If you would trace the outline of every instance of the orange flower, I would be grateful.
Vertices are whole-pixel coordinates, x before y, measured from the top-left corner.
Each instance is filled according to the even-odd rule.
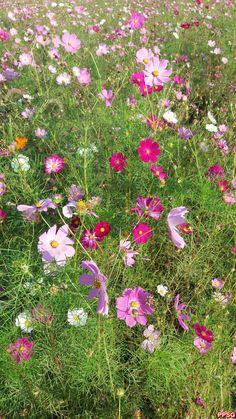
[[[28,138],[24,137],[22,137],[18,136],[17,138],[16,136],[15,144],[14,144],[16,149],[20,149],[19,150],[24,148],[26,145],[28,141]]]

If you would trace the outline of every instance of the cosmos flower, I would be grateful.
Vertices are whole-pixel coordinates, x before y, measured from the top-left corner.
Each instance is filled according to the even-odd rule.
[[[161,295],[163,297],[167,294],[168,290],[168,289],[167,287],[162,285],[163,284],[161,284],[157,286],[157,293]]]
[[[143,25],[145,21],[145,19],[144,15],[140,13],[135,11],[136,12],[133,12],[129,19],[129,24],[131,28],[137,30],[135,29],[140,29]]]
[[[145,223],[138,223],[134,228],[132,232],[134,239],[137,244],[142,244],[147,242],[148,240],[152,235],[152,231],[150,227]]]
[[[142,48],[138,50],[136,54],[136,59],[137,63],[140,63],[146,65],[149,63],[150,59],[154,57],[154,55],[151,49]]]
[[[193,135],[192,132],[188,129],[183,127],[178,129],[178,133],[181,139],[186,140],[190,139],[190,137],[191,139]]]
[[[168,60],[160,60],[159,57],[154,57],[149,60],[148,64],[146,64],[144,72],[146,85],[152,86],[155,85],[162,85],[166,83],[170,80],[170,76],[172,72],[172,70],[167,70],[166,68],[168,64]]]
[[[83,326],[87,323],[88,314],[81,308],[79,309],[68,310],[67,316],[67,320],[70,325],[75,326]]]
[[[78,39],[76,34],[72,33],[73,34],[68,33],[64,33],[62,36],[62,40],[61,45],[64,47],[65,51],[72,53],[76,53],[81,47],[81,41]]]
[[[148,350],[149,352],[153,353],[158,346],[159,348],[160,343],[159,341],[159,337],[161,333],[160,331],[156,330],[155,329],[153,325],[149,325],[148,327],[143,333],[146,339],[143,341],[141,346],[144,350]]]
[[[22,155],[24,154],[19,154],[17,157],[13,158],[11,162],[11,166],[16,173],[21,172],[25,172],[29,170],[30,169],[29,158],[29,157]]]
[[[19,364],[20,364],[24,361],[29,361],[31,358],[32,351],[34,343],[29,341],[27,337],[23,337],[23,338],[18,339],[13,343],[8,346],[7,351],[15,361]]]
[[[0,29],[0,43],[5,41],[10,38],[10,37],[9,33],[5,31],[2,29]]]
[[[169,213],[167,217],[167,220],[169,232],[171,239],[174,245],[178,248],[184,248],[186,244],[184,240],[180,235],[178,231],[177,226],[183,224],[185,221],[184,217],[187,212],[188,214],[188,209],[184,207],[176,207],[178,208],[173,208]]]
[[[71,202],[77,201],[81,200],[84,196],[84,193],[79,185],[72,184],[69,189],[69,194],[68,201]]]
[[[109,159],[110,167],[116,171],[118,172],[123,171],[125,167],[127,164],[126,159],[128,158],[122,153],[114,153]]]
[[[57,206],[56,205],[50,198],[46,198],[35,203],[36,204],[28,205],[19,205],[17,206],[17,210],[23,213],[24,218],[28,220],[34,219],[34,217],[35,213],[40,212],[46,212],[49,208],[54,209],[56,209]]]
[[[230,358],[233,364],[236,364],[236,347],[234,347],[231,355]]]
[[[111,230],[111,226],[110,226],[109,222],[105,221],[101,221],[97,223],[96,223],[94,227],[94,232],[97,237],[102,238],[109,234]]]
[[[92,285],[93,287],[89,293],[87,297],[89,300],[95,298],[93,297],[98,297],[97,313],[104,315],[108,315],[108,297],[106,287],[107,279],[100,271],[98,267],[94,261],[87,261],[82,262],[80,266],[83,268],[88,270],[91,274],[84,274],[80,275],[79,282],[84,285]]]
[[[230,187],[227,181],[228,180],[220,180],[218,184],[218,187],[221,192],[224,192],[230,189]]]
[[[138,197],[136,203],[137,207],[135,208],[131,208],[131,212],[136,212],[139,216],[150,217],[158,221],[164,209],[163,205],[160,203],[160,199],[157,196],[153,198],[149,197],[144,198],[144,197],[139,196],[141,197]]]
[[[56,154],[54,154],[46,157],[44,163],[44,169],[47,174],[56,173],[60,173],[64,168],[64,159],[58,155]]]
[[[24,332],[30,333],[33,329],[32,324],[32,317],[29,312],[23,311],[25,312],[20,313],[17,317],[15,322],[16,326],[21,328]]]
[[[71,82],[71,76],[65,72],[61,74],[56,77],[56,81],[58,85],[69,85]]]
[[[0,223],[4,223],[3,222],[7,216],[7,212],[3,211],[0,207]]]
[[[33,64],[33,60],[32,56],[28,53],[24,53],[19,56],[20,65],[21,64],[23,66],[31,65]]]
[[[182,303],[180,305],[179,299],[180,301],[180,296],[178,293],[175,298],[174,305],[174,307],[176,311],[177,317],[177,321],[178,319],[179,324],[183,329],[188,331],[189,329],[188,325],[183,321],[190,321],[190,316],[184,313],[182,313],[183,310],[186,306],[186,304]]]
[[[90,215],[96,217],[97,217],[97,215],[93,210],[94,205],[91,201],[85,201],[81,199],[77,200],[79,201],[70,200],[69,203],[62,208],[63,215],[67,218],[72,218],[74,212],[75,213],[82,215]]]
[[[90,71],[86,68],[82,68],[82,70],[81,68],[77,77],[77,79],[82,86],[86,86],[90,84],[91,82],[91,76]]]
[[[197,335],[197,336],[206,341],[210,343],[211,343],[213,339],[213,335],[212,331],[207,329],[204,325],[199,325],[201,324],[197,323],[194,325],[194,329]]]
[[[218,278],[214,278],[212,281],[212,287],[217,289],[221,289],[223,286],[223,282],[222,280]]]
[[[168,110],[164,113],[163,118],[166,122],[173,124],[176,124],[178,121],[175,113],[170,110]]]
[[[81,239],[81,243],[82,243],[84,248],[87,249],[95,249],[95,251],[98,247],[98,246],[97,242],[103,240],[103,237],[98,237],[94,231],[92,230],[86,230],[86,228],[83,232]]]
[[[203,355],[205,354],[211,349],[212,345],[211,343],[199,337],[196,337],[194,340],[194,346],[198,348],[201,355]]]
[[[6,185],[3,181],[2,182],[0,177],[0,179],[0,196],[3,196],[6,192],[7,188],[6,190]]]
[[[107,55],[109,53],[109,49],[106,44],[99,44],[99,45],[96,51],[96,55],[99,56]]]
[[[152,295],[148,292],[144,291],[144,289],[140,287],[133,288],[135,289],[128,288],[124,290],[121,296],[117,298],[116,303],[117,313],[117,317],[122,320],[125,320],[127,326],[133,328],[138,322],[142,325],[146,325],[147,321],[147,316],[153,314],[154,310],[152,299]]]
[[[109,90],[108,90],[105,88],[103,88],[102,91],[102,93],[99,93],[98,96],[100,99],[104,101],[106,107],[110,107],[112,103],[113,99],[113,93],[111,89]]]
[[[124,240],[120,240],[119,249],[123,256],[123,259],[125,266],[129,267],[133,266],[135,262],[134,257],[134,256],[138,254],[138,252],[130,248],[131,246],[131,242],[129,241]]]
[[[37,128],[35,131],[35,136],[38,138],[42,139],[46,137],[47,135],[47,131],[45,129],[41,128]]]
[[[156,177],[158,177],[161,183],[161,184],[165,184],[165,181],[167,177],[167,173],[165,172],[164,171],[162,167],[158,167],[155,165],[151,165],[149,168],[150,171],[155,174]]]
[[[234,193],[225,193],[223,196],[224,201],[227,205],[228,204],[232,205],[236,203],[236,198]]]
[[[55,224],[52,228],[51,226],[48,231],[44,233],[39,237],[38,246],[38,250],[42,256],[42,261],[45,263],[49,263],[55,260],[56,264],[60,266],[64,266],[66,262],[67,257],[71,257],[75,255],[75,250],[73,247],[74,242],[68,236],[68,226],[64,225],[57,230],[57,226]]]
[[[138,149],[139,156],[142,161],[148,163],[146,162],[150,162],[154,163],[157,161],[158,157],[160,154],[160,148],[158,143],[153,141],[151,137],[140,141]]]

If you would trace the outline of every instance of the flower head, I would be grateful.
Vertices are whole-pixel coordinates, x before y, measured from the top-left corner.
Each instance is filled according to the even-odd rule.
[[[28,333],[32,331],[33,330],[32,323],[32,317],[29,312],[25,311],[21,313],[20,313],[17,317],[15,322],[16,326],[20,327],[23,331]]]
[[[150,298],[152,295],[148,292],[144,291],[144,289],[140,287],[137,287],[133,289],[129,288],[125,289],[121,296],[117,298],[116,302],[117,312],[117,317],[122,320],[125,320],[126,324],[130,327],[134,327],[138,323],[144,326],[147,322],[147,315],[153,314],[154,310],[153,306],[150,302]]]
[[[64,159],[58,155],[56,154],[46,157],[44,163],[44,167],[45,171],[47,174],[56,173],[60,173],[64,168]]]
[[[180,296],[178,293],[175,298],[174,305],[175,311],[176,309],[177,319],[178,321],[180,326],[185,330],[189,330],[189,328],[187,324],[183,321],[190,321],[190,316],[186,315],[188,314],[182,313],[182,312],[186,306],[186,304],[182,303],[180,305]]]
[[[170,80],[170,76],[172,72],[172,70],[167,70],[166,68],[168,64],[168,60],[160,60],[159,57],[152,57],[146,65],[145,68],[144,72],[145,78],[145,84],[151,86],[158,85],[162,85],[166,83]]]
[[[135,262],[134,257],[134,256],[138,254],[138,252],[133,250],[134,249],[130,249],[131,245],[131,241],[121,240],[119,245],[119,249],[121,252],[123,256],[123,259],[125,266],[129,267],[133,266]]]
[[[81,43],[76,34],[64,33],[62,37],[62,41],[61,45],[64,47],[65,51],[72,53],[76,53],[81,47]]]
[[[184,248],[186,244],[184,240],[180,235],[176,227],[177,226],[183,224],[185,220],[184,217],[185,214],[188,213],[188,209],[184,207],[176,207],[178,208],[173,208],[169,213],[167,217],[167,220],[169,231],[170,236],[173,243],[177,248]]]
[[[140,29],[143,25],[145,21],[145,19],[144,15],[136,11],[132,13],[129,20],[129,24],[132,29]]]
[[[203,355],[205,354],[211,349],[212,345],[211,343],[199,337],[196,337],[194,340],[194,346],[198,348],[201,355]]]
[[[145,198],[140,196],[139,198],[138,196],[136,203],[137,207],[131,209],[131,212],[136,212],[141,218],[141,216],[148,217],[152,218],[158,221],[164,209],[163,205],[161,204],[160,200],[157,196],[153,198],[149,197]]]
[[[134,228],[132,232],[134,239],[137,244],[142,244],[147,242],[148,240],[152,235],[152,231],[150,227],[145,223],[138,223]]]
[[[204,325],[199,325],[201,324],[197,323],[194,325],[194,329],[197,335],[202,339],[210,343],[211,343],[213,339],[213,335],[212,331],[208,330]]]
[[[146,339],[143,342],[141,346],[144,350],[148,350],[148,351],[153,353],[158,346],[159,348],[160,343],[159,341],[159,337],[161,333],[160,331],[156,330],[155,329],[153,325],[149,325],[148,327],[143,333]]]
[[[23,337],[23,338],[18,339],[13,343],[8,346],[7,350],[10,354],[13,359],[20,365],[23,361],[27,361],[31,359],[31,355],[33,347],[33,342],[30,342],[27,337]]]
[[[98,267],[95,262],[86,260],[82,262],[80,266],[83,268],[88,270],[91,274],[84,274],[80,275],[79,282],[84,285],[92,285],[92,288],[87,297],[89,299],[96,297],[98,297],[98,301],[97,312],[104,315],[108,315],[108,297],[106,287],[107,279],[100,271]]]
[[[94,232],[97,237],[102,238],[109,234],[111,230],[111,226],[110,226],[109,222],[105,221],[100,221],[100,222],[95,224],[94,228]]]
[[[83,326],[86,324],[88,315],[87,314],[81,307],[80,309],[78,309],[68,310],[67,316],[67,320],[70,325],[75,326]]]
[[[127,158],[124,154],[120,153],[114,153],[109,159],[110,167],[116,171],[118,172],[123,171],[125,167],[127,164],[126,160]]]
[[[150,162],[154,163],[157,161],[158,157],[160,154],[160,148],[158,143],[157,142],[153,142],[152,138],[146,138],[148,139],[141,140],[138,149],[138,151],[140,159],[141,160],[144,162]]]
[[[167,294],[168,290],[168,289],[167,287],[162,285],[163,284],[161,284],[157,286],[157,293],[163,297]]]
[[[212,281],[212,287],[217,289],[221,289],[223,286],[223,282],[222,280],[218,278],[214,278]]]
[[[67,257],[71,257],[75,255],[75,250],[72,245],[75,243],[68,236],[68,226],[64,225],[57,230],[57,226],[55,224],[53,227],[49,228],[50,229],[39,237],[38,247],[38,251],[42,254],[42,259],[44,263],[48,263],[55,260],[56,264],[60,266],[65,265]]]

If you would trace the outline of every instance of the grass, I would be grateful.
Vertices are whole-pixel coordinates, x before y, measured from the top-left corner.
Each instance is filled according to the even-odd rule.
[[[229,251],[235,244],[235,210],[233,205],[226,205],[218,188],[204,176],[208,168],[217,162],[224,168],[229,184],[235,176],[235,82],[235,8],[228,8],[225,1],[207,9],[203,6],[203,14],[185,1],[178,5],[180,15],[173,16],[173,1],[170,9],[164,4],[160,6],[147,1],[142,4],[113,2],[111,14],[106,12],[107,4],[98,1],[85,4],[89,15],[74,18],[65,10],[73,4],[50,9],[54,12],[59,26],[54,28],[45,16],[48,10],[40,3],[31,6],[36,11],[31,19],[20,19],[24,5],[18,6],[20,13],[15,23],[10,21],[3,9],[0,26],[8,30],[15,27],[21,40],[20,45],[14,44],[14,37],[0,44],[1,56],[7,51],[12,54],[8,62],[11,67],[27,45],[37,64],[37,69],[30,66],[22,67],[19,79],[0,84],[0,137],[9,145],[20,135],[30,138],[26,148],[20,152],[29,157],[31,169],[24,173],[15,173],[11,166],[12,157],[0,157],[0,172],[5,174],[7,193],[0,197],[0,207],[7,212],[7,218],[0,226],[1,237],[0,248],[1,323],[0,352],[1,389],[0,414],[3,419],[25,417],[33,418],[124,419],[133,417],[156,418],[215,418],[218,411],[235,411],[235,386],[230,356],[235,345],[235,296],[224,307],[213,299],[211,281],[215,276],[224,280],[224,292],[235,292],[235,255]],[[74,236],[76,254],[61,268],[46,275],[37,246],[39,236],[54,224],[61,226],[65,220],[62,211],[71,184],[80,184],[88,199],[98,195],[102,202],[95,208],[100,220],[108,220],[112,227],[111,234],[102,242],[97,251],[83,249],[80,243],[83,226],[79,227]],[[169,60],[174,73],[189,81],[192,91],[186,103],[175,99],[176,86],[169,82],[161,93],[147,97],[140,96],[137,86],[129,84],[130,76],[138,67],[135,60],[136,51],[142,47],[139,30],[121,39],[105,38],[123,17],[127,22],[132,10],[144,10],[147,6],[150,15],[145,26],[149,32],[148,47],[161,46],[161,57]],[[126,288],[140,286],[155,296],[155,312],[150,321],[161,332],[160,347],[152,354],[141,349],[144,327],[140,325],[130,330],[116,315],[115,301]],[[118,249],[120,239],[129,237],[137,219],[130,211],[139,196],[158,196],[166,209],[159,221],[147,221],[153,229],[153,236],[147,244],[135,247],[139,253],[132,268],[125,267]],[[9,344],[26,335],[15,323],[16,316],[39,304],[53,312],[54,320],[46,325],[37,321],[28,337],[35,345],[31,361],[17,365],[6,350]],[[67,53],[61,48],[58,63],[48,57],[48,47],[36,46],[34,34],[27,42],[23,38],[28,28],[34,28],[35,23],[50,26],[50,36],[61,35],[64,28],[81,38],[82,48],[74,55]],[[96,314],[97,300],[86,300],[88,288],[79,284],[80,262],[89,258],[93,259],[108,279],[109,317]],[[178,117],[178,127],[186,126],[196,133],[191,140],[182,141],[175,130],[168,128],[151,132],[142,119],[154,113],[160,118],[164,114],[159,101],[164,98],[172,100],[171,108]],[[166,217],[171,208],[186,206],[189,210],[187,218],[193,229],[193,235],[185,236],[187,245],[183,250],[176,250],[167,233]],[[149,172],[146,164],[139,160],[137,150],[140,140],[151,135],[160,145],[161,153],[158,163],[169,174],[164,188]],[[15,206],[30,203],[61,193],[64,200],[57,210],[45,213],[38,223],[25,222]],[[208,110],[212,112],[218,123],[230,126],[226,137],[230,152],[224,155],[214,145],[210,134],[205,128]],[[90,68],[92,83],[83,88],[73,75],[69,86],[57,86],[56,76],[48,71],[48,64],[56,65],[57,75],[66,72],[72,74],[73,66]],[[193,345],[194,333],[193,326],[197,321],[215,333],[212,349],[203,357]],[[190,332],[185,332],[179,326],[173,308],[174,296],[179,293],[191,317]],[[46,175],[43,168],[44,158],[51,154],[58,154],[65,158],[65,169],[58,175]],[[86,326],[78,328],[68,325],[67,310],[82,307],[89,314]],[[126,154],[128,163],[124,172],[116,173],[109,167],[109,157],[117,151]],[[110,108],[97,98],[103,84],[114,91],[114,100]],[[118,43],[122,48],[98,58],[95,52],[99,44],[105,42],[110,47]],[[200,19],[200,26],[184,30],[179,28],[179,39],[172,36],[178,25],[194,18]],[[87,28],[103,19],[107,20],[99,33],[89,34]],[[36,108],[32,119],[24,120],[20,114],[27,106]],[[207,43],[212,38],[222,52],[220,56],[211,53]],[[96,145],[97,151],[89,156],[78,154],[78,148],[87,148]],[[169,292],[164,299],[155,291],[158,284],[167,285]],[[45,128],[48,134],[44,140],[36,139],[34,133],[38,127]],[[184,63],[177,65],[174,60],[183,54],[189,57],[189,66]],[[127,106],[127,97],[134,94],[137,102],[134,108]],[[94,218],[84,217],[83,222],[87,228],[94,228]],[[198,396],[204,400],[205,408],[200,408],[194,401]],[[208,145],[208,152],[203,152],[200,146],[201,141]],[[228,65],[221,64],[221,56],[228,57]],[[31,99],[24,99],[23,94],[31,95]]]

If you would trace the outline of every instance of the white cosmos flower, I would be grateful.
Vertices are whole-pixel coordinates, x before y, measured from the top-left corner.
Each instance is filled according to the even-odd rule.
[[[207,115],[210,120],[212,123],[213,124],[217,124],[217,122],[214,117],[210,111],[208,111]]]
[[[217,126],[216,126],[212,124],[206,124],[205,128],[206,128],[207,131],[212,132],[217,132],[218,130]]]
[[[161,284],[157,286],[157,293],[161,295],[163,297],[167,294],[168,290],[168,289],[167,287],[162,285],[163,284]]]
[[[87,314],[81,307],[80,309],[77,309],[69,310],[68,309],[67,320],[70,325],[77,326],[82,326],[86,324],[88,315]]]
[[[16,326],[21,328],[24,332],[30,333],[33,329],[32,324],[32,318],[30,314],[30,313],[25,311],[25,312],[20,313],[17,317],[15,322]]]
[[[29,158],[23,155],[24,154],[19,154],[17,157],[13,158],[11,162],[11,166],[13,169],[15,173],[17,173],[21,171],[24,172],[28,171],[30,169]]]
[[[56,79],[57,83],[57,84],[62,85],[62,84],[67,85],[69,85],[71,81],[71,77],[70,75],[66,73],[61,73],[63,74],[58,75]]]
[[[167,122],[172,123],[174,124],[178,122],[177,118],[175,113],[170,110],[169,110],[165,112],[163,116],[163,117]]]

